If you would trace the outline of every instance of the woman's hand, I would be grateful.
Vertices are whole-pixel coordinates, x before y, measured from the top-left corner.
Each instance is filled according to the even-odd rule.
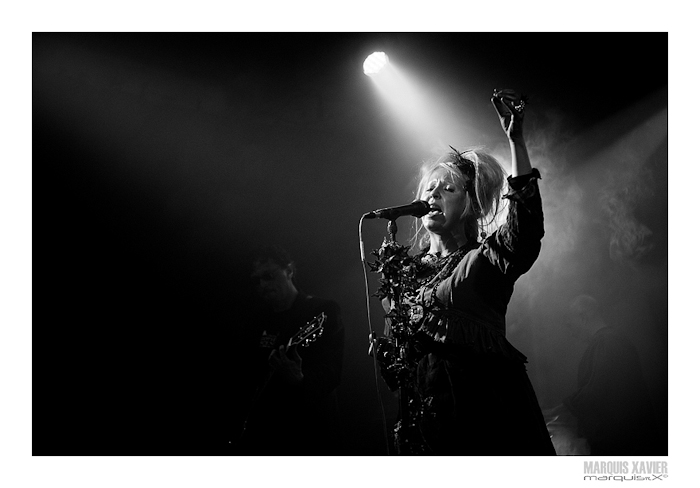
[[[522,130],[524,115],[524,108],[528,98],[510,89],[502,89],[504,90],[495,89],[491,99],[493,105],[497,112],[501,122],[502,128],[510,140],[514,140],[518,138],[522,138]]]
[[[501,90],[495,89],[491,100],[499,116],[502,127],[510,142],[511,152],[511,175],[515,177],[522,175],[529,174],[532,170],[526,145],[523,135],[523,130],[524,108],[527,101],[527,97],[509,89]]]

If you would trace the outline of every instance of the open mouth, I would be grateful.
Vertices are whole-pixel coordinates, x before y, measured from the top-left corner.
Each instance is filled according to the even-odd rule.
[[[431,205],[430,208],[430,212],[429,210],[428,216],[434,216],[440,214],[444,213],[443,212],[441,208],[435,205]]]

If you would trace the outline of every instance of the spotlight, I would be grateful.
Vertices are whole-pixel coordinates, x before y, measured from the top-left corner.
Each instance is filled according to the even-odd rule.
[[[364,62],[363,67],[364,73],[368,76],[373,76],[377,74],[385,67],[388,62],[388,56],[383,52],[375,52],[368,56]]]

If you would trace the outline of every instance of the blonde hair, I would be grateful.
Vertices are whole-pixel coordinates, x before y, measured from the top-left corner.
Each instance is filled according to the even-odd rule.
[[[506,180],[506,173],[498,160],[480,148],[469,148],[461,152],[453,150],[435,159],[426,162],[421,166],[416,194],[416,199],[421,199],[423,193],[436,170],[443,169],[448,171],[454,183],[466,193],[465,206],[460,218],[464,221],[466,235],[471,240],[478,241],[485,233],[495,230],[496,220],[507,204],[501,199]],[[421,248],[427,245],[429,241],[429,236],[420,219],[416,219],[415,231],[410,243]]]

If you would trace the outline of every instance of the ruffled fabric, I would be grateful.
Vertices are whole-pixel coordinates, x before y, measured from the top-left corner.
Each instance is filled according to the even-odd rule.
[[[515,361],[523,363],[527,363],[527,358],[508,341],[503,331],[485,322],[474,319],[457,310],[439,310],[431,312],[419,330],[426,332],[437,342],[448,345],[450,352],[459,353],[496,354]]]
[[[536,184],[536,180],[541,179],[540,171],[535,168],[529,174],[516,177],[509,177],[508,181],[510,189],[502,198],[521,203],[525,203],[526,201],[534,196],[538,189]]]

